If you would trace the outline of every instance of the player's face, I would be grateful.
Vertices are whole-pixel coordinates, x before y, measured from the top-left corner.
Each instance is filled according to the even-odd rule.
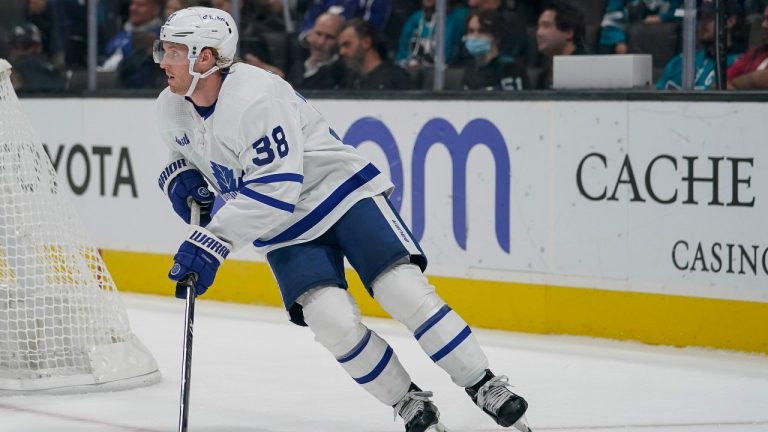
[[[168,85],[171,91],[176,94],[185,94],[192,81],[192,76],[189,72],[189,68],[188,49],[185,45],[167,42],[162,42],[163,55],[160,62],[160,66],[166,74]]]

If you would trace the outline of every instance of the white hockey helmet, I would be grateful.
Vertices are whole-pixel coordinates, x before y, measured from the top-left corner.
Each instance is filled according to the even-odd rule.
[[[230,14],[220,9],[201,7],[190,7],[178,11],[170,15],[160,30],[160,38],[154,45],[154,59],[157,64],[161,63],[165,54],[162,43],[167,42],[182,44],[188,47],[189,72],[195,78],[187,94],[188,97],[193,91],[198,79],[207,77],[217,70],[228,67],[234,62],[236,54],[238,41],[238,30],[234,20]],[[193,71],[194,64],[204,48],[211,48],[215,50],[218,56],[217,65],[202,74]]]
[[[220,67],[226,67],[232,64],[235,58],[238,40],[238,31],[233,18],[229,13],[219,9],[202,7],[190,7],[176,12],[169,16],[160,31],[160,41],[177,43],[186,45],[189,49],[189,61],[195,60],[205,47],[215,49],[221,60]]]

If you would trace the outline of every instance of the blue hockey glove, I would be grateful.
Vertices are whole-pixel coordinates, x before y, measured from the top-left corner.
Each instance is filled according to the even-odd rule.
[[[198,170],[191,167],[185,159],[180,159],[168,165],[161,174],[158,184],[170,199],[174,210],[186,223],[190,223],[190,211],[187,199],[189,196],[200,205],[200,226],[206,227],[211,219],[211,212],[215,196],[209,189],[205,180]]]
[[[174,257],[174,264],[168,275],[171,280],[179,282],[190,273],[197,273],[198,279],[195,287],[196,295],[202,295],[213,282],[217,271],[220,265],[231,251],[231,245],[217,237],[206,229],[199,227],[193,227],[189,236],[181,245]],[[186,299],[186,290],[177,286],[176,297],[182,299]]]

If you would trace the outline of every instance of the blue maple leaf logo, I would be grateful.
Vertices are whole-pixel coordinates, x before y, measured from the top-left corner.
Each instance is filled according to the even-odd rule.
[[[216,163],[211,160],[211,166],[213,174],[218,184],[219,188],[222,193],[233,192],[237,190],[237,183],[232,169],[225,166]]]

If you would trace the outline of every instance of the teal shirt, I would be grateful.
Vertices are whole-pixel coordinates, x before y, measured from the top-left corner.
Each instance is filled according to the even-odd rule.
[[[695,69],[694,80],[694,90],[708,90],[713,88],[715,84],[715,60],[707,54],[705,50],[701,49],[696,52],[694,65]],[[662,75],[655,86],[659,90],[677,90],[682,88],[682,80],[683,58],[681,53],[671,59],[665,67]],[[727,66],[733,64],[740,54],[728,54],[727,59]]]
[[[403,64],[412,56],[415,47],[413,43],[426,39],[431,39],[434,28],[426,22],[423,10],[418,10],[406,21],[401,32],[399,40],[398,49],[395,58],[396,62]],[[451,63],[459,51],[466,21],[469,14],[469,9],[464,6],[458,6],[449,12],[446,17],[445,38],[445,57],[446,63]]]
[[[608,0],[606,4],[606,10],[601,23],[601,31],[599,44],[606,46],[613,46],[619,43],[626,43],[627,39],[626,32],[628,23],[627,16],[627,7],[631,6],[636,7],[643,6],[646,10],[647,14],[658,14],[663,22],[668,22],[675,19],[675,12],[682,4],[682,0]]]

